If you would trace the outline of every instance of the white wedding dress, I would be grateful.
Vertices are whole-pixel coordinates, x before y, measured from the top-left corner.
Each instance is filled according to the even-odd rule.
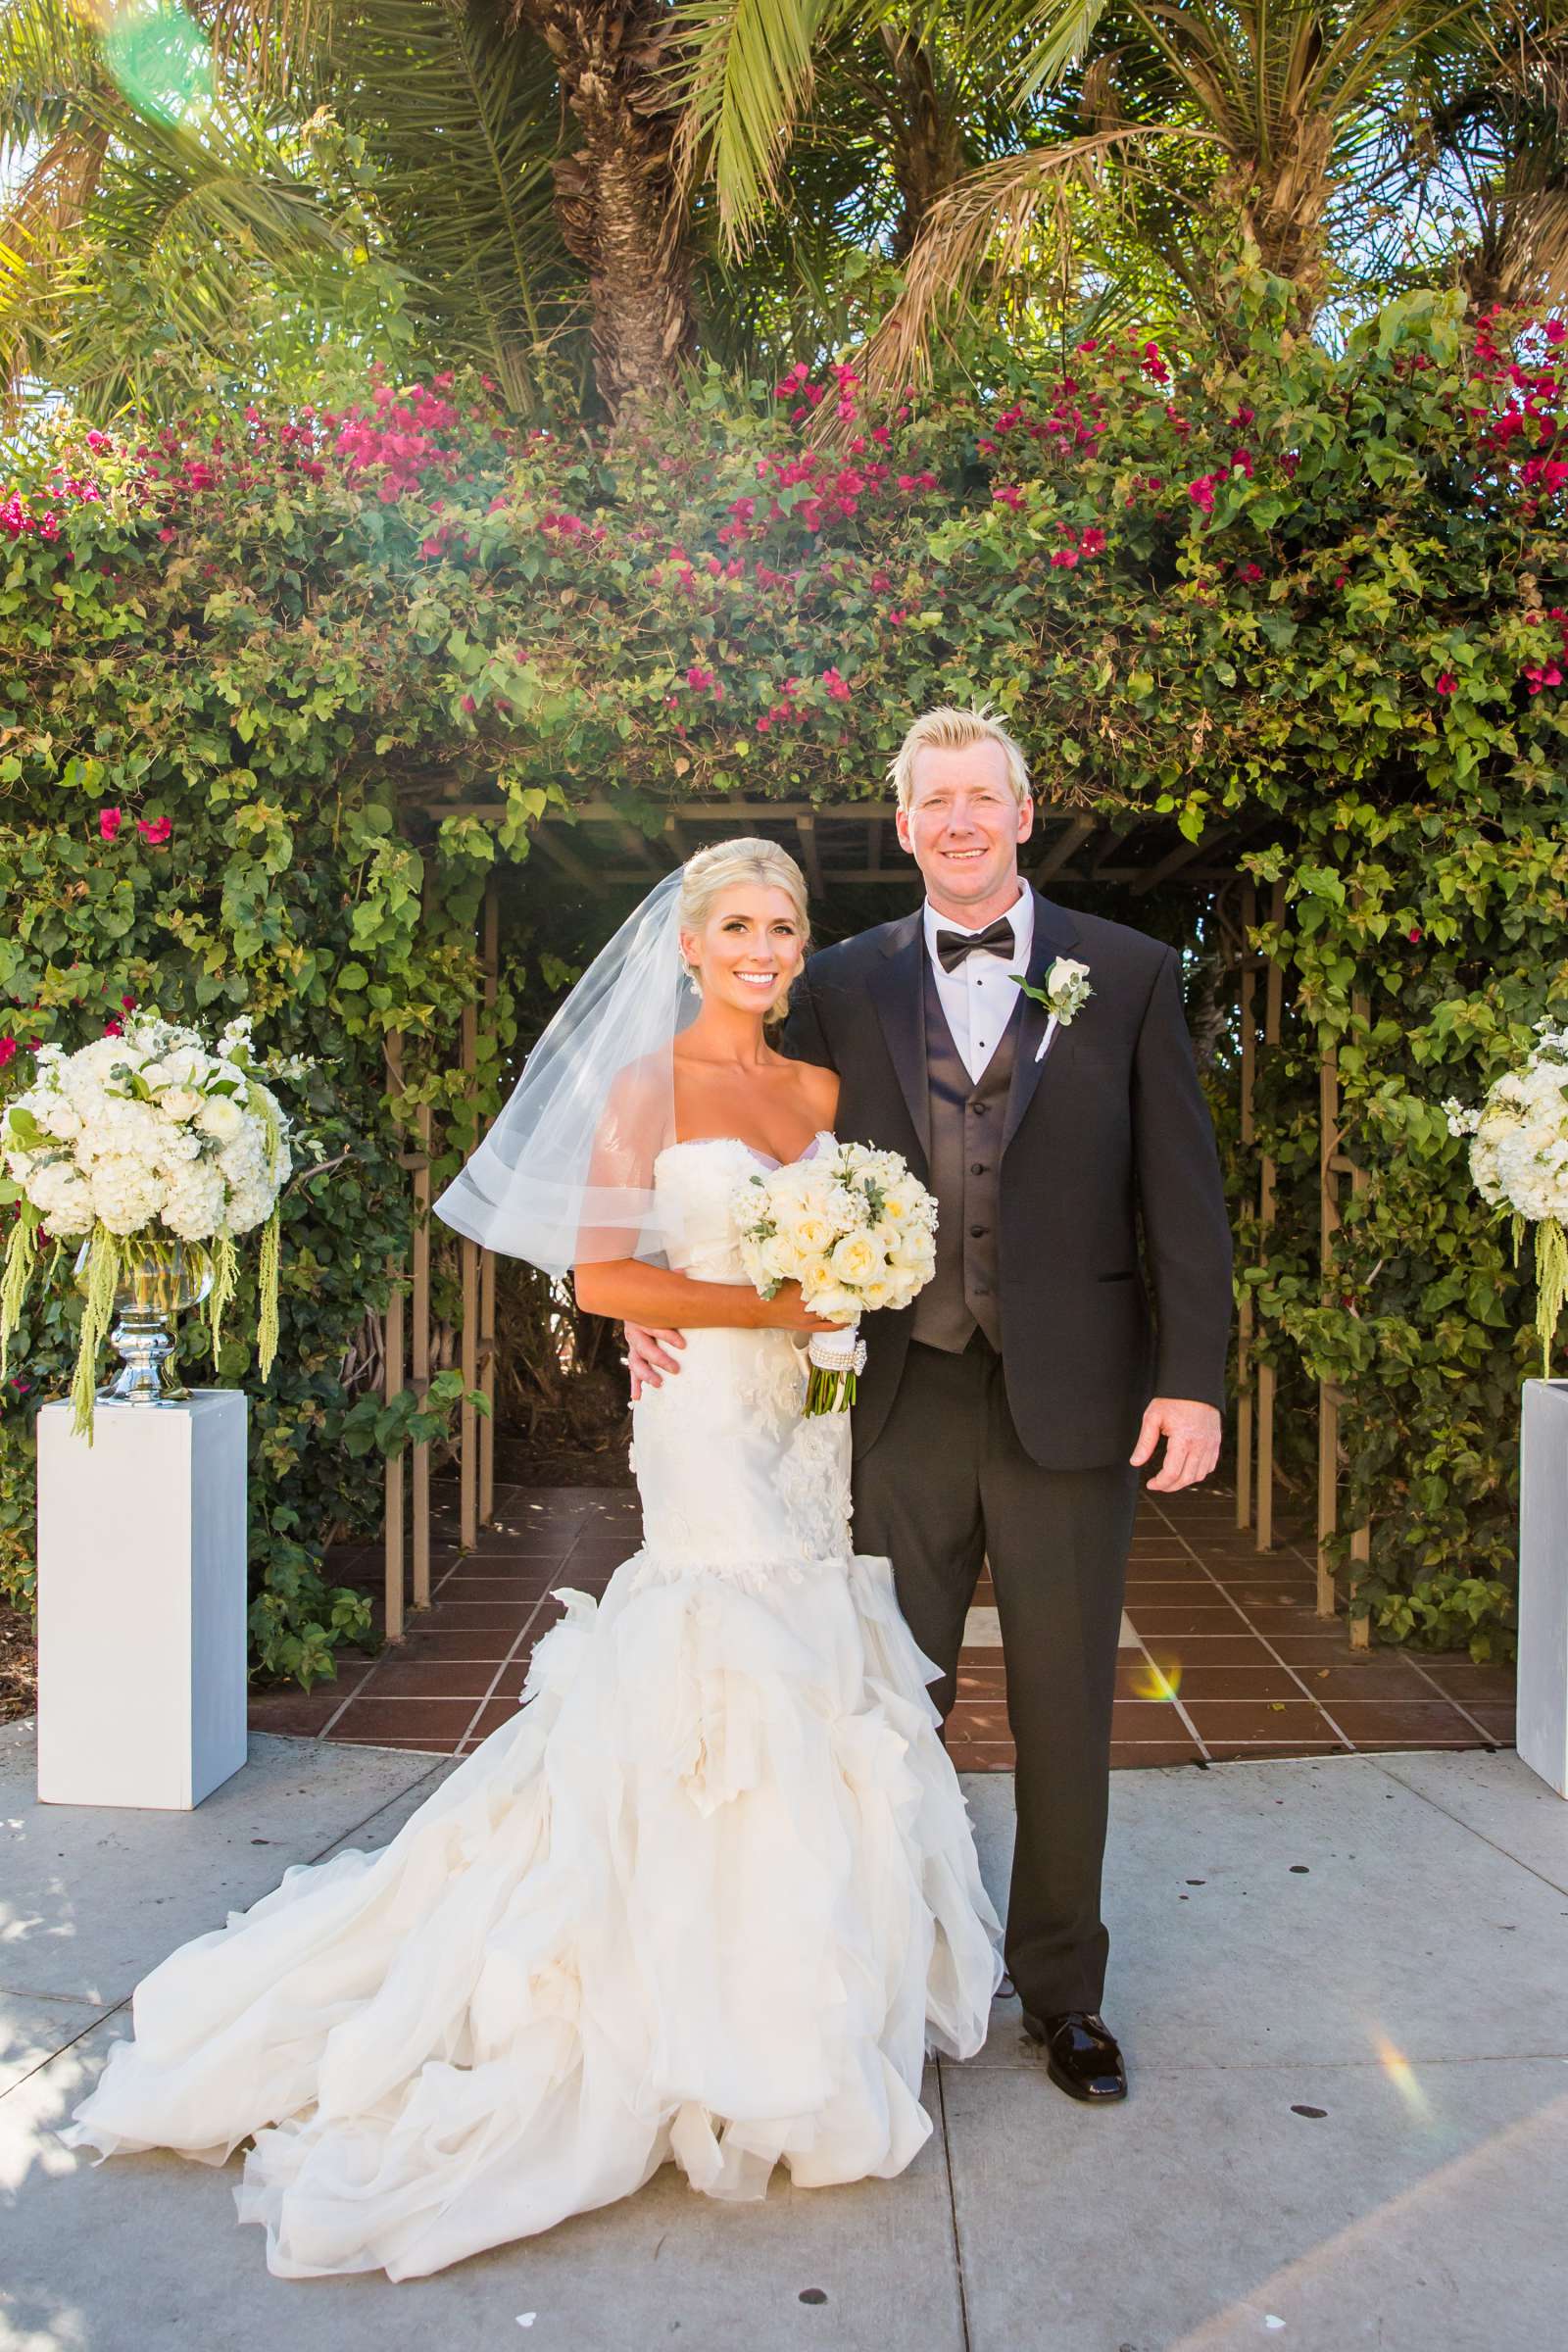
[[[254,2133],[236,2197],[241,2219],[266,2225],[270,2269],[292,2278],[370,2269],[413,2278],[628,2194],[670,2158],[710,2196],[760,2197],[778,2159],[803,2185],[897,2175],[932,2130],[918,2096],[927,2046],[963,2058],[981,2047],[1001,1968],[999,1924],[979,1878],[968,1816],[925,1686],[935,1675],[897,1609],[889,1561],[850,1549],[848,1416],[803,1417],[805,1354],[785,1331],[690,1329],[679,1375],[642,1396],[633,1417],[644,1545],[612,1576],[602,1601],[563,1587],[564,1617],[537,1642],[520,1710],[458,1766],[384,1848],[289,1868],[273,1892],[174,1952],[136,1988],[133,2040],[118,2044],[65,2137],[109,2153],[163,2146],[216,2166]],[[686,1272],[702,1280],[743,1281],[729,1201],[758,1155],[736,1138],[677,1143],[659,1156],[656,1183],[680,1188]]]

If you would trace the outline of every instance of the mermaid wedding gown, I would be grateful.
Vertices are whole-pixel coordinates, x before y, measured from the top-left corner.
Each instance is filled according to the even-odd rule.
[[[850,1549],[848,1416],[803,1418],[805,1356],[790,1333],[710,1328],[689,1330],[680,1373],[638,1400],[633,1426],[644,1545],[612,1576],[602,1601],[563,1587],[564,1617],[537,1642],[520,1710],[461,1763],[384,1848],[289,1868],[273,1892],[170,1955],[135,1990],[133,2027],[63,2136],[107,2154],[162,2146],[217,2166],[253,2133],[236,2198],[241,2220],[265,2224],[270,2270],[293,2278],[375,2268],[409,2278],[628,2194],[672,2158],[695,2188],[724,2199],[761,2197],[776,2161],[810,2186],[899,2174],[932,2130],[918,2096],[927,2046],[963,2058],[981,2047],[1000,1968],[1000,1926],[979,1879],[969,1820],[925,1687],[935,1675],[897,1609],[889,1561]],[[759,1155],[737,1138],[679,1143],[660,1155],[656,1183],[680,1188],[686,1272],[702,1280],[743,1281],[728,1203]]]

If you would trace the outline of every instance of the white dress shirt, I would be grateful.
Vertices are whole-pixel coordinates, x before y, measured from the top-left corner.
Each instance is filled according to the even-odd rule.
[[[1006,916],[1012,928],[1016,952],[1014,958],[1003,958],[987,951],[967,956],[951,973],[944,969],[937,953],[936,935],[939,928],[973,936],[990,925],[967,926],[936,912],[928,899],[924,906],[924,934],[941,1004],[954,1039],[972,1083],[979,1081],[1012,1013],[1020,992],[1010,973],[1026,971],[1033,941],[1034,907],[1033,893],[1026,884]]]

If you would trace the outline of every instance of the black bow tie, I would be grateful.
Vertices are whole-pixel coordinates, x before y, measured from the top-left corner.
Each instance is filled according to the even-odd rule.
[[[1004,917],[996,920],[978,933],[960,933],[938,927],[935,936],[936,953],[944,970],[952,974],[971,953],[982,951],[1005,958],[1015,958],[1017,952],[1011,921]]]

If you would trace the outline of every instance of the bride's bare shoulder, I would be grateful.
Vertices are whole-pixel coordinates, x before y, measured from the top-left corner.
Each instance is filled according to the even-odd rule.
[[[836,1109],[841,1082],[837,1072],[822,1066],[799,1062],[795,1066],[803,1095],[814,1127],[831,1127]]]

